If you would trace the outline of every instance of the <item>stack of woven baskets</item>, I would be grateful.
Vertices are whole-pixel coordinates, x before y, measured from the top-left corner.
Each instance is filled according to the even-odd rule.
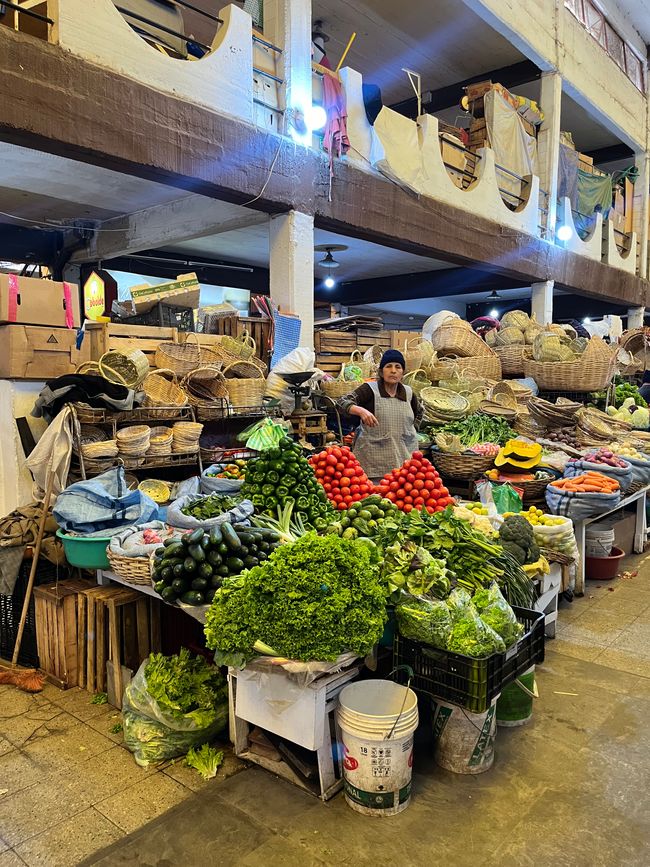
[[[609,384],[615,372],[616,367],[617,349],[608,345],[600,337],[591,337],[582,355],[574,360],[566,361],[535,361],[530,349],[526,348],[523,355],[524,375],[533,378],[542,391],[589,392],[601,390]]]
[[[172,444],[172,453],[180,453],[189,454],[199,452],[199,441],[203,428],[202,424],[191,422],[176,422],[172,428],[172,433],[173,437]]]
[[[142,465],[150,444],[151,428],[147,425],[133,425],[118,430],[116,436],[119,456],[124,459],[124,465],[128,467],[136,467]]]
[[[423,388],[420,394],[420,399],[423,405],[424,411],[423,417],[425,421],[436,424],[442,424],[465,417],[470,412],[470,404],[467,398],[451,390],[435,387]]]
[[[435,382],[448,378],[454,370],[463,375],[480,377],[484,379],[499,380],[502,374],[501,364],[497,355],[474,331],[469,323],[457,318],[447,320],[433,332],[431,340],[432,346],[438,357],[438,362],[429,366],[430,379]]]

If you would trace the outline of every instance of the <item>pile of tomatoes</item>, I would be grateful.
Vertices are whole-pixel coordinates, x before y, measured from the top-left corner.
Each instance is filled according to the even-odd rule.
[[[318,480],[322,484],[327,496],[334,506],[342,511],[371,494],[375,492],[375,488],[368,478],[365,472],[348,447],[332,446],[309,458],[309,462]]]
[[[396,505],[398,509],[409,512],[415,509],[425,509],[430,513],[441,511],[455,501],[449,494],[434,466],[419,452],[414,452],[410,460],[406,461],[401,467],[384,476],[377,487],[377,491]]]

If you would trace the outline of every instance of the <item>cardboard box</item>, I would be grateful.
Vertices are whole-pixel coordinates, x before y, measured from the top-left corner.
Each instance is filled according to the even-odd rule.
[[[38,326],[4,325],[0,327],[0,378],[11,379],[27,379],[46,380],[74,372],[81,363],[90,360],[88,341],[84,341],[81,351],[76,349],[76,331],[65,328],[51,328]]]
[[[158,302],[162,301],[171,306],[191,308],[195,309],[199,307],[200,285],[196,273],[192,272],[178,276],[175,281],[157,285],[141,284],[130,289],[134,308],[137,313],[146,312],[154,307]]]
[[[625,231],[625,214],[620,213],[616,210],[612,209],[609,213],[609,217],[610,221],[614,224],[614,229],[622,233],[626,232]]]
[[[615,545],[624,551],[628,555],[634,553],[634,540],[636,524],[636,514],[634,513],[625,513],[613,526],[615,533]]]
[[[15,323],[27,325],[42,325],[52,327],[65,327],[78,328],[80,324],[80,313],[79,290],[76,284],[58,282],[50,280],[33,278],[3,273],[0,277],[0,324]]]

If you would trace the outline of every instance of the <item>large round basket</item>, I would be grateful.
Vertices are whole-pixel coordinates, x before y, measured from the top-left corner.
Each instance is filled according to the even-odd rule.
[[[432,333],[431,341],[432,345],[439,355],[453,355],[461,357],[482,356],[491,354],[491,350],[480,336],[474,332],[469,324],[459,319],[452,319],[444,323]]]
[[[157,369],[146,376],[142,386],[145,397],[142,405],[149,408],[164,407],[182,407],[187,405],[187,396],[178,383],[175,373],[171,370]],[[151,416],[155,418],[169,415],[165,411],[157,413],[152,408]]]
[[[249,379],[231,379],[227,380],[227,384],[229,400],[233,407],[257,407],[262,405],[265,391],[265,380],[262,378],[251,378]]]
[[[524,373],[525,377],[532,377],[541,391],[591,392],[606,388],[614,375],[616,364],[616,357],[604,359],[590,360],[583,357],[575,361],[565,362],[538,362],[533,359],[530,350],[526,348],[523,355]]]
[[[351,382],[340,380],[323,380],[320,384],[321,391],[328,397],[333,400],[337,400],[353,392],[361,383],[357,382]]]
[[[182,377],[199,367],[209,365],[218,364],[222,361],[217,353],[206,347],[202,347],[199,343],[199,339],[195,332],[187,333],[186,342],[182,344],[170,342],[162,342],[157,348],[154,361],[156,368],[163,369],[168,369],[174,372],[177,376]]]
[[[480,477],[494,465],[494,456],[487,456],[470,453],[455,454],[442,452],[432,448],[430,459],[436,469],[442,476],[457,479],[472,480]]]
[[[514,344],[516,345],[502,346],[495,347],[494,350],[500,361],[503,375],[512,376],[522,376],[524,371],[523,355],[524,345]]]
[[[227,382],[219,367],[202,367],[193,371],[183,379],[182,384],[187,394],[190,405],[194,407],[197,417],[199,421],[210,421],[226,417],[229,410]]]
[[[407,372],[404,376],[403,380],[404,384],[410,386],[414,393],[419,397],[423,389],[431,386],[432,383],[424,369],[420,368]]]
[[[483,380],[500,380],[502,375],[500,358],[487,346],[488,354],[480,356],[453,357],[439,358],[435,364],[428,369],[431,378],[435,383],[458,376],[466,379],[471,378],[477,378]]]
[[[151,586],[151,561],[149,557],[127,557],[115,554],[107,547],[107,557],[112,571],[130,584],[147,586]]]
[[[223,367],[223,375],[228,379],[238,378],[243,379],[255,379],[264,378],[264,371],[261,366],[261,361],[259,365],[253,360],[235,360]]]
[[[149,363],[146,355],[141,350],[133,349],[131,350],[111,350],[103,354],[99,360],[98,367],[101,376],[111,382],[132,389],[138,388],[149,372]]]

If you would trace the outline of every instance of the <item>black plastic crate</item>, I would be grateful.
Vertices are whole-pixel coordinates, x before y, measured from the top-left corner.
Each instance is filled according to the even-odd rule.
[[[481,658],[473,658],[445,650],[441,650],[403,638],[396,633],[393,645],[393,667],[408,665],[415,673],[410,686],[415,690],[465,708],[474,713],[483,713],[504,688],[533,665],[543,661],[545,650],[544,613],[522,608],[513,607],[517,620],[523,624],[526,631],[519,641],[504,652]],[[397,670],[398,681],[406,683],[408,675],[402,670]]]
[[[13,593],[9,595],[0,594],[0,657],[10,660],[12,658],[26,592],[32,560],[26,559],[22,563]],[[39,661],[37,648],[34,598],[33,594],[30,602],[18,660],[19,664],[31,667],[39,667]],[[34,583],[35,586],[52,582],[58,580],[65,580],[68,576],[68,568],[64,565],[58,567],[42,559],[38,565]]]
[[[192,308],[186,307],[176,307],[160,302],[147,312],[125,317],[119,317],[114,314],[111,315],[111,321],[116,323],[123,324],[162,327],[172,327],[184,332],[194,332],[194,312]]]

